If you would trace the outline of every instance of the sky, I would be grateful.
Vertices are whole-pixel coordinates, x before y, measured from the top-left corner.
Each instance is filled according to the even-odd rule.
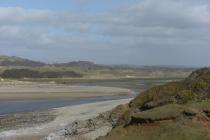
[[[210,0],[0,0],[0,55],[17,56],[50,63],[66,62],[82,60],[91,61],[102,64],[125,64],[144,65],[197,66],[201,67],[210,66]]]

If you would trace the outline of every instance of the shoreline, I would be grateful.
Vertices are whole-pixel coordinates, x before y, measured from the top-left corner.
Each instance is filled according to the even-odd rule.
[[[92,103],[99,101],[105,101],[112,100],[125,99],[134,97],[135,92],[130,89],[112,87],[94,86],[77,86],[58,84],[51,84],[47,83],[43,84],[32,83],[25,85],[0,85],[0,112],[1,116],[7,114],[11,114],[21,112],[30,112],[38,110],[44,110],[72,105]]]
[[[97,116],[101,113],[112,110],[112,109],[118,105],[128,103],[131,99],[132,98],[129,99],[123,99],[119,100],[105,101],[93,103],[79,105],[60,107],[62,108],[58,108],[50,109],[55,113],[56,117],[53,121],[52,121],[48,123],[37,126],[32,127],[6,131],[0,132],[0,140],[26,140],[28,137],[32,140],[38,140],[42,139],[47,136],[51,133],[56,132],[64,128],[69,124],[72,123],[77,120],[82,121],[93,118]]]
[[[44,100],[36,100],[10,101],[5,101],[1,102],[0,100],[0,120],[1,118],[1,117],[8,116],[15,114],[25,114],[33,112],[41,112],[47,110],[49,110],[55,108],[59,108],[67,106],[83,105],[84,104],[95,103],[105,101],[112,101],[116,100],[133,98],[135,96],[131,95],[129,96],[107,96],[89,97],[85,98],[85,97],[80,98],[64,99],[50,100],[52,99]],[[5,107],[6,105],[6,109]]]
[[[133,91],[129,89],[112,87],[94,86],[75,86],[71,85],[53,84],[30,84],[28,85],[1,85],[0,88],[0,101],[15,101],[36,100],[44,100],[65,99],[70,99],[77,98],[75,99],[82,98],[94,97],[111,96],[123,96],[132,95]]]

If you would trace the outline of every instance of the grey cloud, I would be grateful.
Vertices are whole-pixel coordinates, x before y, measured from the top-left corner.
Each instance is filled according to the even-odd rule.
[[[48,54],[52,57],[52,61],[55,59],[65,59],[54,56],[58,51],[65,56],[69,53],[68,58],[77,59],[97,60],[104,63],[109,63],[112,59],[116,59],[115,62],[124,63],[152,63],[152,59],[158,59],[153,63],[175,63],[175,57],[172,59],[165,54],[171,48],[175,48],[176,52],[184,50],[192,54],[196,54],[198,48],[202,50],[199,53],[207,51],[210,43],[210,11],[209,4],[207,3],[198,4],[191,0],[182,1],[180,0],[144,0],[133,5],[129,5],[101,14],[92,14],[64,12],[47,10],[38,10],[26,9],[19,7],[0,7],[0,51],[6,53],[10,50],[9,54],[20,54],[20,51],[29,53],[29,57],[33,52],[33,56],[38,53],[43,55]],[[186,52],[178,57],[176,63],[181,62],[178,59],[184,59],[184,54],[189,54]],[[147,53],[153,55],[153,58],[145,55]],[[201,56],[200,61],[208,56]],[[156,52],[158,54],[150,53],[152,52]],[[40,56],[38,57],[42,58],[45,56]],[[185,64],[190,60],[186,60]],[[48,61],[51,61],[50,56]],[[192,55],[188,55],[187,56],[192,57]],[[165,60],[172,60],[169,62]]]

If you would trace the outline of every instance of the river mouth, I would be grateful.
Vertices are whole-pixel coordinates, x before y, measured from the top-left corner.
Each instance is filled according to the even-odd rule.
[[[30,132],[30,139],[33,135],[32,132],[36,132],[35,136],[39,133],[40,135],[44,134],[43,136],[52,132],[53,129],[58,130],[61,128],[56,128],[62,124],[67,124],[72,121],[79,119],[85,119],[82,117],[86,116],[88,119],[95,115],[95,116],[102,112],[111,110],[114,107],[120,104],[128,103],[129,101],[143,91],[152,85],[158,85],[168,81],[152,80],[129,80],[123,81],[119,81],[95,81],[91,82],[87,81],[83,82],[67,83],[58,83],[54,84],[52,88],[47,84],[47,90],[45,87],[46,85],[42,85],[42,83],[38,83],[34,91],[34,85],[18,85],[18,93],[25,92],[30,94],[30,98],[37,93],[39,95],[44,93],[46,94],[55,95],[58,93],[65,93],[65,94],[59,94],[63,96],[63,97],[57,99],[51,98],[47,98],[35,100],[25,98],[24,100],[14,100],[11,98],[9,98],[13,100],[0,100],[0,117],[2,121],[2,127],[0,130],[0,134],[3,137],[7,137],[7,134],[10,137],[14,136],[15,140],[19,134],[27,136]],[[17,89],[13,87],[9,89],[11,94],[16,94]],[[71,95],[82,93],[82,96],[76,98]],[[66,93],[70,94],[68,97],[70,98],[63,98],[67,94]],[[71,88],[73,87],[73,91],[69,92],[69,88]],[[41,130],[42,126],[47,126],[45,129]],[[53,124],[50,128],[48,130],[48,125]],[[2,90],[8,91],[7,87]],[[86,92],[88,88],[90,92]],[[66,86],[70,86],[66,89],[65,88]],[[74,89],[76,85],[78,88]],[[127,84],[131,82],[131,84]],[[93,103],[94,105],[90,105]]]
[[[74,86],[80,88],[80,91],[82,88],[82,92],[86,91],[86,88],[92,92],[93,92],[92,89],[96,88],[100,88],[100,90],[97,90],[96,94],[94,94],[94,96],[73,97],[67,98],[49,98],[52,94],[46,98],[37,100],[28,99],[22,100],[0,100],[0,116],[4,116],[9,114],[18,113],[28,112],[40,110],[45,110],[67,106],[77,105],[82,104],[93,103],[102,101],[115,100],[133,98],[148,87],[148,85],[156,85],[168,82],[168,78],[167,80],[141,80],[136,79],[132,80],[123,80],[109,81],[105,80],[95,81],[82,81],[70,83],[62,83],[54,85],[52,91],[59,90],[57,89],[68,90],[72,90],[72,89],[65,89],[66,87],[71,88],[72,86],[74,91],[75,91]],[[41,92],[45,91],[45,87],[47,86],[47,91],[49,91],[48,88],[50,89],[48,84],[43,87],[42,83],[41,85],[35,85],[35,87],[30,85],[24,86],[26,85],[18,85],[18,90],[20,90],[19,92],[26,90],[28,93],[27,88],[30,92],[30,90],[36,91],[38,95],[39,94],[37,90]],[[111,88],[112,91],[113,89],[118,91],[116,92],[124,92],[122,91],[129,88],[130,92],[131,93],[123,95],[118,93],[104,95],[100,95],[100,93],[104,92],[104,90],[108,90],[107,94]],[[15,87],[10,88],[9,86],[9,90],[13,92],[12,94],[16,92],[17,90],[13,88]],[[4,90],[8,91],[8,87],[0,87]],[[128,83],[133,83],[131,84],[128,87]],[[79,94],[76,88],[77,93],[75,94]],[[55,92],[54,95],[57,94]],[[1,91],[0,94],[1,96]]]

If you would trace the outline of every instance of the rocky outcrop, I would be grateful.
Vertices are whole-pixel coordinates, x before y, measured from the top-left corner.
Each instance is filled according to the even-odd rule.
[[[111,131],[112,127],[116,125],[118,118],[116,118],[120,116],[116,115],[116,112],[114,111],[109,111],[104,113],[103,113],[94,118],[86,120],[83,120],[75,121],[72,123],[68,125],[63,129],[57,132],[52,133],[48,135],[45,139],[46,140],[94,140],[99,137],[101,136],[105,136],[107,133]]]

